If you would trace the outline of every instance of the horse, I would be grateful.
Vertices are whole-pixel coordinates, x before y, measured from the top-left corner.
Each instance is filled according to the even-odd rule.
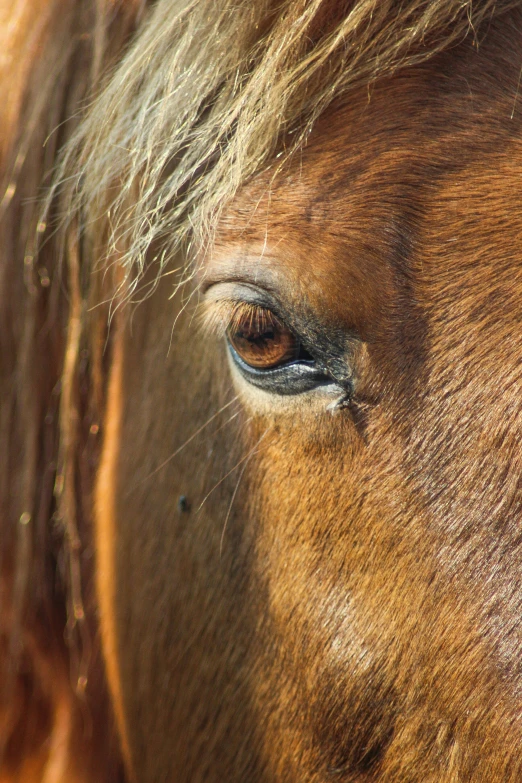
[[[522,778],[521,486],[522,454],[521,210],[517,184],[522,168],[522,4],[512,0],[5,0],[0,5],[1,72],[0,147],[0,618],[0,780],[53,783],[235,783],[366,783],[514,783]]]

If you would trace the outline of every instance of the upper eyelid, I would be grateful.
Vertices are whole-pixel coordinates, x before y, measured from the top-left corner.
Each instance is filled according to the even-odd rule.
[[[211,285],[205,288],[203,292],[203,302],[210,305],[215,302],[227,302],[231,303],[244,302],[260,306],[275,311],[279,310],[277,294],[267,287],[252,284],[242,280],[226,280]]]
[[[285,325],[293,331],[291,324],[291,319],[287,318],[275,295],[271,291],[264,287],[255,286],[243,280],[226,280],[211,284],[204,290],[203,300],[199,303],[200,315],[199,322],[204,332],[223,337],[233,320],[235,315],[245,315],[248,310],[257,308],[269,311]]]

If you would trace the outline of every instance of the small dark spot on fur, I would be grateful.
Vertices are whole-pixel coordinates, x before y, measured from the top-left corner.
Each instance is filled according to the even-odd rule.
[[[178,510],[180,514],[185,513],[189,513],[190,511],[190,504],[186,496],[185,495],[181,495],[178,500]]]

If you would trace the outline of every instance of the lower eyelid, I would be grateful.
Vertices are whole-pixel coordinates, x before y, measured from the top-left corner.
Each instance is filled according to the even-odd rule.
[[[229,351],[232,361],[239,372],[248,383],[265,391],[281,395],[294,395],[310,391],[319,387],[332,384],[332,380],[320,369],[316,367],[313,361],[307,362],[301,361],[275,367],[271,369],[255,369],[245,363],[229,343]]]

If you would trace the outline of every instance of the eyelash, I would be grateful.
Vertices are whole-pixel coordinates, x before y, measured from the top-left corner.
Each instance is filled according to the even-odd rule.
[[[206,305],[202,315],[203,328],[208,332],[219,337],[225,337],[229,331],[236,329],[246,322],[260,330],[266,328],[272,322],[271,318],[278,318],[268,308],[248,302],[233,300],[221,300]],[[266,314],[271,313],[271,317]]]

